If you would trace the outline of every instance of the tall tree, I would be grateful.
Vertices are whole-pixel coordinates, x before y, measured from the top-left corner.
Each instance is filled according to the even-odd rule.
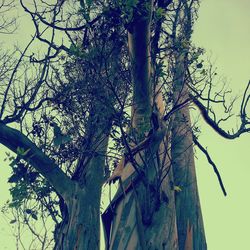
[[[141,174],[135,178],[139,184],[134,184],[134,188],[128,196],[118,203],[116,197],[113,204],[117,206],[113,221],[110,243],[110,249],[140,249],[206,249],[206,244],[197,188],[192,147],[192,131],[187,101],[189,99],[185,76],[188,65],[189,44],[192,31],[192,14],[193,2],[180,1],[176,8],[172,32],[173,39],[172,43],[176,48],[173,53],[173,107],[182,107],[176,111],[169,127],[173,135],[168,134],[165,123],[170,122],[162,119],[164,114],[160,112],[160,106],[157,110],[156,116],[158,120],[165,127],[152,128],[151,140],[148,139],[149,143],[153,143],[153,148],[149,145],[145,150],[140,168]],[[145,52],[150,50],[149,41],[143,32],[150,24],[151,19],[147,18],[147,22],[143,22],[146,15],[141,16],[134,11],[135,21],[129,35],[131,50],[130,56],[135,69],[142,68],[146,63],[142,61],[142,57],[146,59],[149,66],[142,71],[148,77],[143,81],[137,81],[137,71],[133,71],[134,98],[140,100],[140,93],[152,100],[153,87],[151,86],[153,78],[147,71],[150,66],[151,50],[145,58],[133,47],[137,46]],[[160,93],[156,93],[155,104],[159,103]],[[152,89],[151,93],[142,90],[149,85]],[[148,46],[146,50],[141,44],[143,38]],[[170,3],[159,3],[161,7],[168,7]],[[132,124],[136,129],[143,132],[138,124]],[[157,40],[153,51],[157,51]],[[162,133],[162,137],[156,136],[156,133]],[[154,103],[149,103],[152,111]],[[168,148],[171,143],[171,156]],[[144,116],[143,125],[147,121]],[[166,148],[163,152],[161,145]],[[155,88],[158,92],[162,88]],[[134,40],[139,43],[134,45]],[[136,91],[139,85],[140,91]],[[134,195],[134,201],[131,200]],[[145,1],[145,5],[149,3]],[[123,230],[125,226],[127,230]]]
[[[13,185],[11,189],[12,201],[8,206],[18,210],[24,221],[36,235],[28,221],[38,219],[38,211],[51,217],[56,225],[54,232],[54,249],[100,249],[100,202],[103,183],[119,180],[119,190],[102,217],[105,227],[106,243],[107,249],[206,249],[206,244],[200,206],[194,165],[193,142],[205,153],[223,185],[215,165],[194,134],[190,119],[189,106],[192,102],[198,107],[207,123],[213,127],[221,136],[231,139],[250,131],[246,108],[249,100],[248,85],[244,94],[240,112],[241,126],[235,134],[226,133],[210,115],[211,111],[210,102],[221,102],[225,105],[224,95],[220,101],[211,97],[211,84],[202,88],[199,83],[209,75],[204,71],[200,80],[190,69],[203,70],[199,57],[201,50],[191,45],[192,26],[198,7],[198,1],[145,0],[123,1],[57,1],[51,4],[36,0],[30,7],[27,2],[20,0],[21,8],[31,17],[36,33],[23,51],[16,50],[17,59],[13,56],[3,55],[0,118],[0,142],[16,154],[16,157],[9,156],[13,173],[9,180]],[[42,52],[35,53],[34,41],[44,44]],[[46,250],[45,239],[38,235],[42,248]],[[109,177],[109,171],[113,167],[115,172]]]
[[[135,100],[140,99],[140,94],[152,100],[150,104],[152,114],[157,116],[157,129],[151,126],[151,130],[142,143],[147,147],[140,146],[140,150],[132,144],[130,150],[135,156],[132,161],[125,155],[129,159],[120,161],[119,168],[108,181],[121,177],[121,186],[111,204],[103,215],[103,220],[106,225],[107,249],[207,249],[197,185],[194,161],[193,141],[209,156],[197,140],[191,124],[189,107],[193,100],[204,115],[206,121],[218,131],[220,130],[215,121],[208,117],[209,107],[207,110],[196,98],[201,97],[201,93],[205,95],[204,89],[199,92],[196,88],[189,70],[198,54],[202,51],[195,50],[191,43],[192,26],[197,14],[198,1],[177,1],[173,3],[169,1],[157,1],[158,11],[166,10],[173,11],[171,26],[168,36],[170,46],[168,60],[168,65],[172,72],[170,90],[172,92],[171,101],[167,103],[173,108],[164,116],[168,109],[159,103],[162,99],[161,92],[164,85],[153,76],[148,74],[148,68],[143,68],[146,60],[151,69],[151,73],[160,66],[156,54],[159,50],[159,31],[162,27],[161,19],[155,22],[155,30],[153,30],[151,47],[144,33],[139,33],[150,25],[151,18],[144,22],[146,14],[142,15],[134,10],[134,21],[128,35],[128,39],[134,41],[129,43],[130,49],[130,59],[135,69],[144,69],[144,84],[138,80],[138,71],[132,71],[133,78],[133,95]],[[149,47],[137,46],[145,52],[137,53],[135,41],[144,41]],[[210,160],[217,175],[224,193],[226,194],[223,184],[214,163]],[[137,103],[133,103],[132,118],[136,117],[136,111]],[[145,133],[138,123],[131,123],[136,129]],[[154,99],[146,90],[149,85],[152,90]],[[203,68],[202,63],[197,63],[196,68]],[[147,124],[145,115],[142,120],[143,125]],[[150,4],[150,1],[143,1],[144,5]],[[141,92],[136,92],[139,85]],[[208,102],[217,100],[211,100],[209,95]],[[224,96],[220,102],[224,103]],[[162,152],[162,145],[166,147]],[[142,56],[147,53],[151,56]],[[161,132],[163,136],[157,136]],[[167,149],[171,144],[171,150]],[[196,97],[192,98],[194,92]],[[150,17],[150,12],[146,15]],[[154,109],[154,105],[159,108]],[[164,113],[159,112],[163,109]]]
[[[172,143],[171,148],[172,164],[174,175],[174,184],[180,188],[181,192],[176,193],[175,197],[178,234],[179,249],[207,249],[204,229],[198,192],[194,158],[192,132],[192,127],[190,117],[189,104],[188,104],[175,112],[172,127]],[[193,17],[196,1],[189,2],[183,1],[182,20],[182,24],[180,28],[180,34],[175,39],[174,44],[180,43],[179,49],[175,52],[174,60],[173,91],[173,100],[176,105],[183,103],[189,98],[189,90],[187,84],[186,74],[189,62],[188,61],[188,56],[191,40]]]

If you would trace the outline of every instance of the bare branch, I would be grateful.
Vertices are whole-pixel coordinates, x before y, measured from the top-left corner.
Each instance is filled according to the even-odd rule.
[[[208,162],[212,165],[214,171],[218,179],[219,183],[224,195],[226,196],[227,195],[222,179],[218,170],[218,169],[215,164],[212,160],[209,154],[205,148],[201,145],[197,139],[197,138],[194,134],[193,136],[193,140],[195,144],[196,145],[197,145],[200,150],[204,153],[207,158]]]
[[[250,127],[246,129],[246,125],[250,123],[248,122],[243,122],[238,130],[238,131],[233,134],[231,134],[227,132],[218,126],[218,123],[217,123],[210,117],[206,108],[198,99],[191,94],[189,94],[189,95],[193,102],[199,109],[204,119],[218,134],[227,139],[234,139],[240,136],[241,134],[250,132]]]
[[[35,36],[33,36],[31,40],[26,47],[22,53],[18,61],[13,70],[11,75],[6,89],[4,94],[3,101],[1,106],[0,115],[0,119],[2,118],[5,107],[6,102],[7,100],[7,96],[9,92],[9,90],[12,84],[13,84],[13,80],[16,73],[18,69],[18,68],[22,61],[25,55],[25,54],[32,43],[33,43]]]

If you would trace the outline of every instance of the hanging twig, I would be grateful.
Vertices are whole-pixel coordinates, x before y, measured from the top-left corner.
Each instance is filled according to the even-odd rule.
[[[222,179],[218,170],[218,169],[215,164],[212,160],[209,154],[205,148],[198,142],[197,138],[193,133],[193,141],[198,147],[205,155],[206,156],[208,161],[212,166],[215,173],[217,177],[221,188],[223,192],[224,196],[228,196],[227,195]]]

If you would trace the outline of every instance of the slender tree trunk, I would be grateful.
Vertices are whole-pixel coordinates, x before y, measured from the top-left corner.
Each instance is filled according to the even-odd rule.
[[[174,175],[174,185],[180,188],[181,192],[176,192],[175,198],[176,204],[176,213],[178,233],[179,247],[180,250],[185,250],[189,249],[196,250],[203,250],[207,249],[202,216],[198,192],[194,158],[192,134],[189,106],[186,105],[182,108],[175,112],[172,129],[172,148],[171,146],[172,163]],[[186,60],[186,53],[179,53],[176,57],[176,63],[174,69],[174,101],[176,105],[184,102],[188,97],[188,89],[185,84]]]
[[[203,222],[199,198],[195,168],[191,121],[189,108],[188,104],[175,112],[172,127],[171,154],[174,177],[174,185],[180,189],[180,191],[175,193],[176,213],[178,236],[180,250],[186,250],[190,249],[195,250],[205,250],[207,249]],[[188,88],[186,84],[186,72],[188,65],[188,55],[189,47],[192,31],[192,8],[196,8],[193,6],[188,4],[187,0],[183,0],[183,20],[181,24],[181,32],[177,40],[180,45],[175,54],[175,63],[173,71],[174,75],[173,88],[173,92],[174,104],[177,105],[182,103],[189,98]]]
[[[55,231],[55,250],[87,250],[91,249],[95,250],[99,250],[100,244],[100,205],[101,191],[104,179],[103,171],[104,167],[105,159],[104,155],[97,155],[91,159],[87,166],[83,166],[84,161],[80,161],[78,167],[83,169],[84,173],[81,177],[81,181],[75,182],[77,181],[73,180],[75,184],[73,189],[68,191],[68,197],[64,201],[65,203],[62,209],[63,219],[61,223]],[[107,139],[103,146],[105,150],[107,146]]]

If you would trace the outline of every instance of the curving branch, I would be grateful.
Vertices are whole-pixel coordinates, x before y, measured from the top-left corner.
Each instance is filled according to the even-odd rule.
[[[189,96],[192,100],[194,104],[198,107],[200,111],[202,116],[208,125],[210,125],[218,134],[227,139],[234,139],[240,136],[241,134],[250,132],[250,127],[248,128],[245,126],[250,124],[249,120],[248,122],[245,118],[242,118],[242,114],[241,113],[241,118],[242,122],[238,131],[233,134],[231,134],[228,132],[227,132],[218,126],[218,122],[217,124],[209,115],[207,109],[196,97],[191,94],[189,94]],[[250,98],[246,98],[246,100],[243,99],[244,104],[241,106],[246,107],[247,105],[246,101],[250,100],[248,99]]]
[[[38,18],[40,20],[39,16],[37,19],[37,13],[35,13],[29,10],[24,4],[22,0],[20,0],[20,3],[24,10],[26,12],[31,16],[36,32],[36,36],[41,42],[45,43],[50,47],[57,51],[57,53],[58,55],[60,51],[64,51],[68,53],[70,52],[70,49],[63,45],[63,44],[59,46],[56,45],[53,40],[50,41],[42,37],[44,31],[42,32],[40,31],[38,22],[37,21]],[[54,13],[53,19],[53,23],[49,26],[46,28],[51,27],[53,28],[53,34],[54,32],[55,27],[53,27],[53,24],[55,24],[55,20],[56,14]]]
[[[70,189],[68,188],[74,184],[67,175],[58,167],[56,163],[47,156],[31,141],[23,134],[19,131],[13,128],[9,127],[4,124],[0,122],[0,143],[7,147],[13,152],[18,154],[18,148],[22,148],[26,153],[20,156],[26,161],[32,165],[40,174],[44,176],[61,196],[65,198],[66,191]]]
[[[198,147],[205,155],[209,163],[210,164],[211,164],[215,173],[217,177],[221,188],[223,193],[226,196],[227,195],[222,179],[218,170],[218,169],[213,161],[210,156],[207,150],[201,145],[197,139],[197,138],[193,133],[193,141]]]

